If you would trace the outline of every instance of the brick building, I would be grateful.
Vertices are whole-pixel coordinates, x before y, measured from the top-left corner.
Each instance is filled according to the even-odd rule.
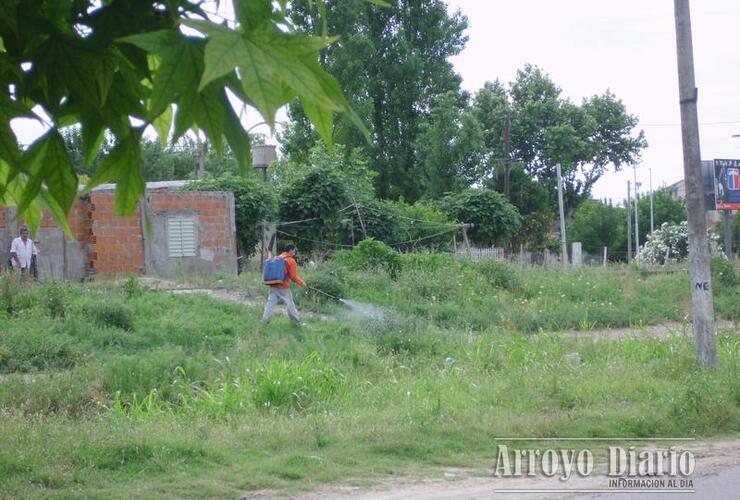
[[[93,276],[116,276],[134,273],[170,277],[180,274],[225,272],[237,273],[236,236],[233,193],[227,192],[185,192],[176,190],[188,181],[148,182],[146,192],[134,214],[128,217],[115,217],[115,184],[101,185],[74,203],[68,219],[74,238],[69,239],[50,216],[45,213],[34,239],[38,245],[40,254],[38,263],[40,276],[78,280]],[[0,242],[8,260],[11,240],[18,234],[18,223],[13,207],[0,208]]]

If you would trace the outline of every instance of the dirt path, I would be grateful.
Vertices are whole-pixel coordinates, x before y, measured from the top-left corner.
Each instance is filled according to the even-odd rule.
[[[526,492],[520,490],[592,490],[609,489],[605,463],[594,465],[594,471],[590,476],[582,477],[575,474],[566,482],[542,476],[530,478],[494,478],[490,469],[471,470],[443,469],[427,477],[380,480],[377,485],[371,488],[348,486],[327,486],[306,493],[288,494],[277,491],[266,490],[247,493],[241,499],[295,498],[316,500],[320,499],[337,500],[397,500],[420,499],[434,500],[451,499],[470,499],[515,498],[519,500],[550,499],[561,500],[583,497],[594,493],[561,492]],[[696,458],[696,468],[691,476],[697,493],[693,498],[708,498],[702,494],[703,479],[719,472],[733,478],[740,472],[740,437],[727,440],[689,442],[678,445],[681,450],[691,450]],[[515,492],[502,492],[496,490],[519,490]],[[551,447],[545,444],[543,448]],[[608,493],[604,498],[610,498]]]
[[[569,337],[584,340],[621,340],[631,338],[666,338],[675,335],[693,337],[692,323],[688,321],[686,322],[667,322],[659,324],[631,327],[601,329],[597,329],[585,331],[577,330],[571,330],[566,332]],[[716,321],[716,327],[718,331],[737,330],[740,326],[735,322],[721,319]]]

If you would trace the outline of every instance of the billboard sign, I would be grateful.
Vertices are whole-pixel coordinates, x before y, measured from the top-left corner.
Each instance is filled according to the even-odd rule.
[[[714,159],[714,178],[715,204],[717,210],[740,210],[740,160]]]

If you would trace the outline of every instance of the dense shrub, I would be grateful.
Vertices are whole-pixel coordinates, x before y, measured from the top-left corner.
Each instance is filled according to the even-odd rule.
[[[646,242],[638,254],[636,260],[641,263],[650,264],[666,264],[685,260],[688,256],[688,223],[684,221],[676,225],[671,225],[667,223],[663,223],[660,228],[649,234]],[[718,239],[716,234],[708,231],[707,235],[709,241],[711,253],[715,255],[719,253]]]
[[[44,304],[48,311],[50,316],[60,318],[64,316],[71,299],[76,293],[76,289],[66,282],[56,281],[48,281],[41,284]]]
[[[261,241],[261,229],[260,224],[263,220],[271,217],[274,212],[275,201],[272,192],[263,184],[253,177],[239,177],[232,175],[227,175],[220,178],[199,180],[190,183],[182,189],[189,191],[222,191],[234,193],[235,211],[235,221],[237,233],[237,243],[239,254],[248,257],[254,254],[257,243]]]
[[[346,279],[341,268],[333,268],[335,269],[318,271],[313,273],[307,283],[310,288],[306,291],[313,300],[323,301],[329,298],[326,294],[334,297],[341,298],[345,296],[346,290]]]
[[[569,243],[580,241],[585,252],[596,254],[602,253],[603,247],[608,247],[611,253],[623,250],[626,246],[626,227],[624,209],[619,207],[610,206],[595,200],[586,200],[575,210],[567,231]]]
[[[426,248],[446,248],[450,243],[455,224],[448,216],[431,206],[422,202],[410,205],[402,201],[369,200],[358,204],[356,209],[348,209],[342,220],[344,234],[342,243],[353,244],[363,238],[362,227],[364,225],[367,236],[391,245],[399,251],[407,251]]]
[[[206,374],[207,364],[203,356],[188,353],[180,348],[169,346],[134,355],[112,357],[105,365],[102,375],[102,388],[111,395],[117,394],[116,398],[128,405],[136,398],[140,399],[155,391],[162,400],[173,402],[179,402],[180,388],[178,382],[188,383],[193,380],[201,380]]]
[[[305,221],[299,224],[287,226],[280,238],[295,239],[294,243],[300,244],[302,249],[310,251],[332,248],[332,243],[340,239],[340,222],[343,216],[342,209],[348,207],[350,200],[343,179],[337,172],[328,168],[307,167],[301,175],[294,179],[280,192],[280,200],[279,215],[282,221]]]
[[[397,276],[401,268],[401,259],[400,254],[384,243],[373,239],[367,239],[359,243],[349,254],[342,257],[353,267],[361,269],[382,269],[387,271],[393,277]]]
[[[723,255],[719,255],[712,257],[711,262],[712,281],[721,286],[731,287],[735,286],[737,279],[733,263],[725,258]]]
[[[508,290],[514,290],[518,288],[520,284],[519,277],[513,267],[506,262],[495,260],[488,260],[475,264],[475,265],[491,285]]]
[[[272,360],[256,369],[253,376],[253,400],[257,408],[290,408],[298,410],[304,409],[311,404],[331,396],[337,392],[343,383],[343,376],[330,365],[322,360],[317,352],[309,354],[300,362],[285,360]]]
[[[36,369],[41,370],[67,368],[76,364],[82,356],[81,351],[74,339],[68,335],[58,334],[50,334],[51,328],[49,323],[34,322],[23,327],[17,327],[12,331],[6,332],[0,336],[0,373],[24,372]]]
[[[404,253],[400,254],[401,266],[404,270],[437,270],[451,267],[457,265],[457,263],[452,255],[445,253],[416,252]]]
[[[82,307],[82,312],[94,321],[102,326],[110,326],[119,328],[123,330],[134,330],[134,316],[132,308],[124,303],[111,301],[97,301],[85,303]]]
[[[468,232],[470,239],[473,243],[484,246],[499,245],[515,235],[521,225],[521,218],[518,210],[499,193],[489,189],[469,189],[460,193],[449,195],[442,200],[442,205],[446,213],[460,222],[471,223],[475,226]]]

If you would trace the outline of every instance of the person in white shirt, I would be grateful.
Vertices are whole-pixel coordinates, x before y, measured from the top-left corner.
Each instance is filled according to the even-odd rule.
[[[19,237],[16,237],[12,242],[10,251],[12,264],[14,269],[20,270],[22,274],[31,273],[35,275],[36,264],[36,260],[38,253],[36,246],[33,241],[29,237],[29,231],[27,227],[23,226],[19,230]]]

